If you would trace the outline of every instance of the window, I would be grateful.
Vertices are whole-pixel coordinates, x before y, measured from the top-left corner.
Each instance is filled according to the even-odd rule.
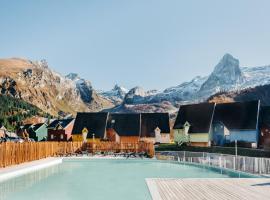
[[[62,139],[64,139],[64,135],[62,133],[60,137]]]
[[[54,135],[52,133],[51,135],[51,139],[54,139]]]

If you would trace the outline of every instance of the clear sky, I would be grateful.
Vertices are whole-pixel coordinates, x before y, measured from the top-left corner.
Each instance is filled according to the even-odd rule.
[[[82,77],[90,80],[96,89],[108,90],[116,83],[129,88],[138,85],[148,89],[163,89],[189,80],[198,75],[208,75],[223,55],[228,52],[240,60],[241,66],[257,66],[270,64],[270,0],[264,0],[159,0],[68,0],[0,0],[0,58],[19,57],[29,58],[33,60],[46,59],[50,67],[64,75],[70,72],[76,72]]]

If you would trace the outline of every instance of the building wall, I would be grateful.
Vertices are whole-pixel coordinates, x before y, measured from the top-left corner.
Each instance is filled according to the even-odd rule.
[[[228,136],[226,136],[226,140],[229,140],[230,142],[234,142],[235,140],[240,141],[246,142],[257,143],[258,141],[258,131],[256,130],[242,130],[236,131],[238,130],[232,130],[231,132],[230,130],[230,135]]]
[[[165,133],[161,133],[161,143],[170,143],[171,142],[170,135],[171,134]]]
[[[139,136],[120,136],[120,142],[123,143],[135,143],[139,141],[140,140]]]
[[[148,142],[149,143],[153,143],[153,145],[156,141],[156,138],[154,137],[142,137],[141,136],[140,141]]]
[[[44,137],[47,137],[48,133],[47,126],[46,125],[42,125],[36,132],[37,141],[41,141]]]
[[[70,123],[69,124],[69,125],[65,127],[65,133],[67,136],[67,140],[70,140],[72,135],[72,131],[74,124],[74,120]]]
[[[72,141],[78,142],[82,142],[83,141],[83,137],[82,134],[72,134]],[[100,138],[95,138],[93,141],[93,138],[87,138],[87,142],[91,142],[95,141],[96,142],[100,142],[101,141]]]
[[[111,129],[107,129],[106,134],[106,139],[108,139],[110,141],[116,142],[120,143],[120,137],[116,132],[114,129],[110,128]]]
[[[186,142],[190,142],[191,146],[210,146],[209,140],[210,138],[209,133],[197,133],[193,134],[189,133],[188,136],[185,134],[184,129],[175,129],[174,132],[174,141],[178,143],[182,142],[182,141]]]
[[[195,142],[200,143],[208,143],[209,141],[209,133],[195,133],[193,134],[189,134],[190,136],[190,142],[193,143],[197,143]]]
[[[83,140],[82,134],[72,134],[72,141],[80,142],[84,141]]]
[[[68,137],[65,132],[65,130],[56,130],[48,129],[48,141],[68,141],[69,138]],[[52,137],[53,134],[53,139]]]

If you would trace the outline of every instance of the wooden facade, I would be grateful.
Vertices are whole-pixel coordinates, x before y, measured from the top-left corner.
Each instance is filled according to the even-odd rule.
[[[47,140],[50,141],[71,141],[72,138],[70,137],[73,135],[71,135],[74,124],[74,120],[72,119],[71,119],[65,123],[63,124],[65,125],[61,125],[62,120],[56,120],[59,122],[53,122],[54,123],[52,126],[52,123],[48,126],[48,135]]]

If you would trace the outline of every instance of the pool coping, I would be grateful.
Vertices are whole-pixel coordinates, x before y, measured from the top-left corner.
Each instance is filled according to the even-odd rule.
[[[200,195],[195,197],[191,194],[198,192],[203,192],[206,188],[198,187],[197,189],[198,181],[203,184],[208,186],[207,192],[207,199],[211,200],[215,200],[220,195],[226,196],[225,200],[226,199],[238,200],[239,198],[231,195],[225,194],[223,190],[218,190],[222,187],[216,185],[221,183],[225,187],[228,183],[231,185],[230,189],[235,188],[234,193],[242,192],[241,193],[241,199],[246,199],[242,195],[246,193],[247,194],[253,192],[254,194],[254,188],[251,190],[250,186],[257,186],[258,188],[255,192],[259,195],[264,195],[265,193],[270,194],[268,193],[270,185],[266,178],[251,178],[253,179],[247,178],[146,178],[145,181],[148,187],[148,189],[153,200],[182,199],[203,199]],[[186,192],[191,186],[196,188],[192,193],[186,193],[181,197],[178,195],[184,193],[179,193],[177,190]],[[218,196],[212,196],[214,195],[213,191],[209,189],[209,185],[210,186],[217,189],[214,191],[218,191]],[[175,188],[170,188],[171,181],[177,181],[182,184],[173,184]],[[240,189],[238,184],[237,186],[237,182],[241,182]],[[164,183],[157,183],[161,180]],[[270,199],[268,198],[258,198],[261,199]],[[253,199],[252,197],[247,199]]]
[[[62,163],[62,158],[49,157],[44,159],[28,162],[3,168],[0,169],[0,182],[2,182],[12,178],[26,174],[31,172],[45,168]]]

